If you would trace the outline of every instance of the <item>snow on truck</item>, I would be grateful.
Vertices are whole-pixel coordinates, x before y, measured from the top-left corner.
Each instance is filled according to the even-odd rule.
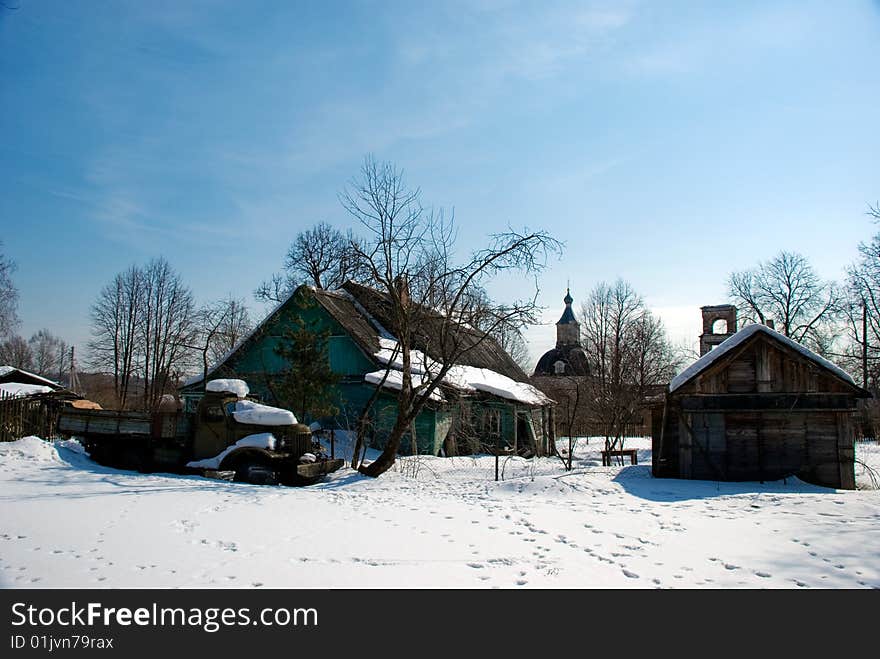
[[[205,394],[194,413],[172,412],[145,413],[104,410],[62,409],[58,421],[58,428],[61,433],[77,437],[95,461],[109,466],[147,471],[171,471],[223,477],[231,476],[234,480],[258,484],[304,485],[313,483],[343,465],[343,460],[328,457],[320,443],[315,441],[308,426],[300,423],[290,411],[261,404],[249,397],[247,384],[243,380],[227,379],[208,381]]]

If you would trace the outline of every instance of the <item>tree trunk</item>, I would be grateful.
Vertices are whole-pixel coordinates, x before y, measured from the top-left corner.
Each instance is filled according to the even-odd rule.
[[[402,441],[402,437],[408,424],[401,424],[398,416],[398,420],[395,424],[389,436],[384,450],[376,460],[365,466],[361,464],[358,468],[359,473],[372,477],[377,477],[384,473],[393,466]]]

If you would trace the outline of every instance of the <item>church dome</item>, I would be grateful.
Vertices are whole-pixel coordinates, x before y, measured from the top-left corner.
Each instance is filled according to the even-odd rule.
[[[590,372],[587,356],[580,343],[579,326],[572,308],[573,299],[568,289],[563,300],[565,308],[560,319],[556,324],[557,332],[557,342],[555,348],[545,353],[539,360],[533,375],[542,376],[564,375],[569,376],[588,376]]]
[[[586,352],[579,346],[564,348],[555,348],[548,351],[539,359],[534,372],[535,376],[553,376],[557,375],[574,376],[590,376],[590,370]]]

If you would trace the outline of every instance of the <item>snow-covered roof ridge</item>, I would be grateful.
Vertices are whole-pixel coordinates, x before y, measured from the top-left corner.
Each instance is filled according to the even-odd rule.
[[[362,305],[358,299],[347,290],[341,288],[332,292],[348,300],[362,316],[368,320],[377,331],[379,338],[396,341],[396,337],[390,332]]]
[[[788,337],[760,323],[754,323],[743,328],[701,357],[687,368],[672,379],[669,388],[670,392],[675,391],[725,355],[742,344],[757,333],[764,333],[799,353],[806,358],[833,372],[836,376],[848,383],[857,386],[852,377],[840,367]]]

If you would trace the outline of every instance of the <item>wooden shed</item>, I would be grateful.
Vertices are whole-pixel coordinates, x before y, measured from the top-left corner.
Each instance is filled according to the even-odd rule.
[[[798,343],[763,325],[753,324],[741,330],[710,351],[671,381],[667,394],[652,407],[653,475],[659,477],[739,481],[779,479],[794,475],[806,481],[827,487],[854,489],[854,412],[858,400],[871,394],[858,386],[846,372]]]

